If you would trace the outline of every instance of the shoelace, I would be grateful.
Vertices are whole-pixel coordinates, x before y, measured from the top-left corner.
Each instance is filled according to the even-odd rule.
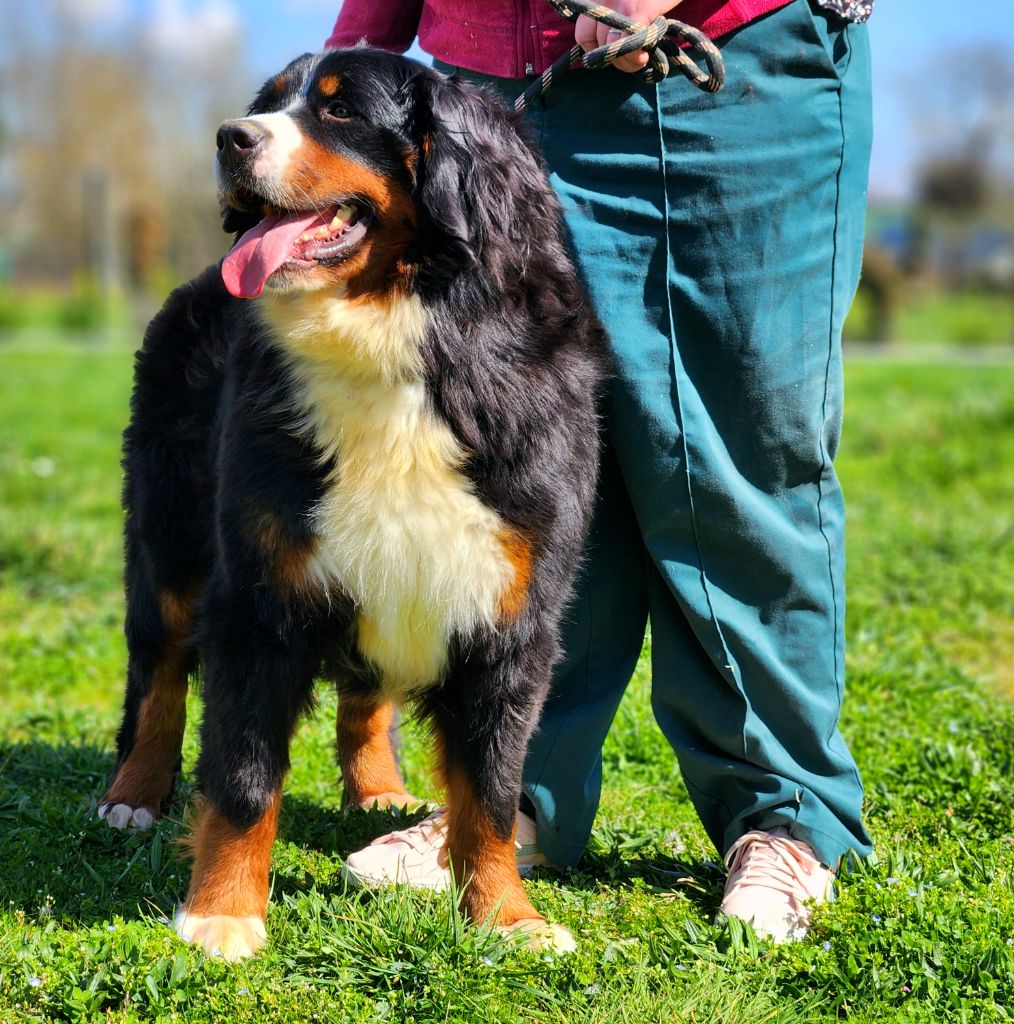
[[[815,859],[809,857],[792,839],[754,830],[736,841],[726,854],[725,862],[729,872],[728,890],[738,884],[754,884],[772,889],[800,902],[811,895],[808,885],[809,866],[807,862],[817,863]]]
[[[421,853],[426,852],[427,847],[432,846],[432,837],[435,832],[446,830],[445,810],[441,809],[431,814],[414,825],[406,829],[393,832],[382,836],[375,840],[372,845],[378,845],[401,841],[406,843],[413,851]]]

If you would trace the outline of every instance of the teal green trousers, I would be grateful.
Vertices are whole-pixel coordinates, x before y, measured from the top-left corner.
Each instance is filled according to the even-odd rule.
[[[860,271],[871,133],[869,49],[865,26],[848,25],[797,0],[722,40],[728,83],[719,95],[704,94],[675,74],[655,87],[614,69],[566,75],[529,116],[563,206],[575,258],[612,344],[615,366],[605,407],[606,452],[592,534],[565,628],[565,656],[529,750],[524,791],[537,813],[539,846],[555,864],[574,864],[587,843],[601,793],[602,745],[651,625],[653,711],[674,750],[692,801],[720,854],[746,831],[784,826],[833,867],[850,848],[862,856],[871,848],[861,821],[862,788],[857,768],[838,730],[844,675],[844,520],[842,495],[832,463],[838,446],[842,411],[841,329]],[[525,84],[464,73],[512,99]]]

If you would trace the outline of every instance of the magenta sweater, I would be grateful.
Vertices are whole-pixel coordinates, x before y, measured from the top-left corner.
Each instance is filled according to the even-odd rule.
[[[417,35],[424,51],[449,64],[500,77],[517,78],[540,73],[574,44],[574,27],[542,0],[424,0],[344,0],[327,47],[351,47],[362,39],[379,48],[403,53]],[[684,0],[672,15],[700,29],[715,39],[787,3],[791,0]]]

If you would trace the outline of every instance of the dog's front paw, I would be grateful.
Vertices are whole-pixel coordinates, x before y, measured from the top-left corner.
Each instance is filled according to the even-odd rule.
[[[207,955],[219,957],[232,962],[252,956],[266,943],[266,931],[264,922],[258,916],[236,917],[224,915],[204,916],[190,914],[182,909],[176,915],[174,924],[177,934],[184,940],[201,946]]]
[[[122,803],[100,802],[97,813],[99,818],[105,820],[110,827],[120,830],[128,828],[144,830],[150,827],[157,817],[156,811],[152,808],[141,806],[135,807]]]
[[[562,925],[548,923],[544,918],[527,918],[518,920],[512,924],[497,926],[497,930],[509,937],[515,937],[526,942],[530,949],[568,953],[576,951],[577,945],[572,933]]]

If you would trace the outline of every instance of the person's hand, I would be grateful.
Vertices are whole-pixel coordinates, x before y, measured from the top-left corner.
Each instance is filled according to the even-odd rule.
[[[657,16],[670,10],[682,0],[604,0],[615,12],[645,25]],[[575,41],[586,52],[608,44],[628,34],[596,21],[586,15],[580,15],[575,26]],[[636,72],[645,67],[648,61],[648,54],[643,50],[622,56],[613,63],[615,67],[626,72]]]

